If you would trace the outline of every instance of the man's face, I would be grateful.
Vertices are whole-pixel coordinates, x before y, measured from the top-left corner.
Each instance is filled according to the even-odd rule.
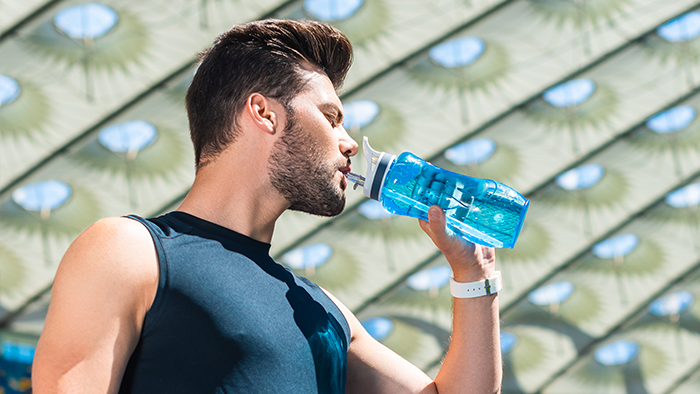
[[[307,88],[292,100],[291,104],[294,114],[287,114],[286,125],[280,138],[275,144],[269,161],[272,185],[290,202],[290,209],[322,216],[335,216],[342,212],[346,203],[344,191],[347,186],[345,176],[350,170],[350,157],[357,153],[358,146],[342,126],[342,105],[329,79],[323,73],[309,72]]]

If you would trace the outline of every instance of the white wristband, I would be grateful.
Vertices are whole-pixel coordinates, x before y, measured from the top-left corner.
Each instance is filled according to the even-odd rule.
[[[475,282],[465,283],[456,282],[453,276],[450,277],[450,290],[453,297],[460,298],[472,298],[489,295],[499,292],[502,288],[501,277],[500,271],[495,271],[492,276],[484,280]]]

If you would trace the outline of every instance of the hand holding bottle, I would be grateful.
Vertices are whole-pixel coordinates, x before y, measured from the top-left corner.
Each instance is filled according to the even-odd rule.
[[[450,264],[456,281],[461,282],[472,282],[482,280],[492,276],[495,271],[495,248],[472,243],[447,228],[445,212],[438,206],[431,206],[428,213],[429,222],[419,219],[420,226],[442,253]]]

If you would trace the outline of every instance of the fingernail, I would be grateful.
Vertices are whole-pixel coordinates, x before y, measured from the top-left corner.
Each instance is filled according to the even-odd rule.
[[[439,215],[438,210],[439,208],[435,206],[431,206],[428,213],[429,219],[433,220],[437,219]]]

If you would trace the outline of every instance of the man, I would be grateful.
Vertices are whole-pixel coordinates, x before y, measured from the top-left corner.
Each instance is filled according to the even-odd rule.
[[[275,222],[287,208],[324,216],[338,215],[344,207],[350,160],[359,147],[342,126],[342,105],[336,92],[351,64],[352,48],[346,37],[336,29],[320,23],[268,20],[236,26],[222,35],[204,55],[187,95],[187,107],[198,172],[190,192],[177,211],[148,221],[137,217],[103,219],[86,230],[68,249],[57,272],[45,328],[37,348],[33,372],[34,393],[355,393],[492,393],[500,391],[501,372],[497,295],[455,299],[453,336],[446,359],[435,381],[372,338],[349,310],[329,294],[273,262],[268,253]],[[456,282],[477,282],[493,276],[495,260],[493,249],[469,244],[445,231],[445,214],[437,207],[431,207],[428,221],[419,223],[450,262]]]

